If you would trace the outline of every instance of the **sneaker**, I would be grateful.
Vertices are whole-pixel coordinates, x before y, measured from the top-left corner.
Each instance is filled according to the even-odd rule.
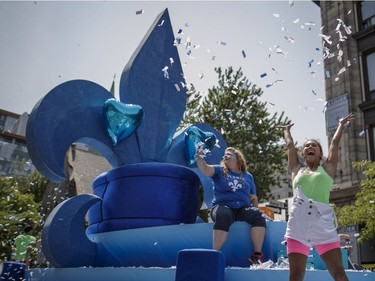
[[[249,260],[252,266],[253,265],[258,265],[262,264],[263,253],[262,255],[262,253],[254,253],[249,259]]]

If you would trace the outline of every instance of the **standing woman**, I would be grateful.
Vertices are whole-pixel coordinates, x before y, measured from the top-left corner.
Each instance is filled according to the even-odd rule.
[[[327,160],[322,165],[320,164],[323,154],[321,146],[319,142],[315,140],[309,140],[303,145],[302,156],[305,161],[304,166],[300,163],[297,152],[289,129],[295,124],[285,125],[278,126],[284,130],[284,136],[288,152],[288,164],[291,175],[294,197],[286,232],[285,236],[287,240],[287,248],[290,270],[289,281],[302,281],[304,277],[307,259],[310,251],[310,247],[314,246],[321,257],[334,280],[339,281],[348,281],[342,262],[340,244],[339,238],[337,232],[337,222],[335,214],[332,208],[329,204],[330,191],[333,184],[338,162],[338,154],[339,144],[345,124],[354,120],[354,114],[351,113],[339,121],[338,127],[330,143]]]
[[[225,151],[223,159],[219,165],[208,165],[203,158],[201,149],[198,147],[197,156],[197,165],[201,172],[207,176],[212,178],[214,184],[213,189],[213,197],[211,213],[211,217],[214,223],[213,230],[213,249],[219,251],[228,237],[229,228],[234,221],[245,221],[251,225],[250,235],[254,248],[254,252],[248,260],[253,264],[260,264],[262,261],[262,247],[265,235],[266,223],[261,211],[257,208],[258,204],[258,200],[256,194],[256,189],[252,175],[247,171],[247,167],[245,159],[241,151],[232,147],[228,147]]]

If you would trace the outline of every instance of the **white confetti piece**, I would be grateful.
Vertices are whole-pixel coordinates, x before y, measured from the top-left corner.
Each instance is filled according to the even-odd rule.
[[[298,23],[300,20],[298,17],[297,19],[293,21],[294,24]]]
[[[331,39],[330,41],[331,36],[326,35],[322,34],[318,34],[318,36],[322,37],[325,41],[326,42],[331,45],[332,43]]]
[[[346,71],[346,69],[344,66],[343,69],[342,67],[338,73],[338,75],[339,75]]]

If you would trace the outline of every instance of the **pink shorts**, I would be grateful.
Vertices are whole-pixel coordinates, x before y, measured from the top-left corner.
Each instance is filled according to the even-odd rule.
[[[299,253],[308,256],[310,252],[310,247],[305,245],[302,243],[296,240],[289,238],[287,238],[287,253]],[[337,248],[340,248],[340,244],[338,240],[336,242],[314,245],[315,248],[319,255],[322,255],[330,250]]]

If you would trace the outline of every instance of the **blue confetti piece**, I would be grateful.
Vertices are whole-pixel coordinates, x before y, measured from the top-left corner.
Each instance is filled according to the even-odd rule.
[[[242,54],[244,58],[246,58],[246,54],[244,50],[242,50]]]
[[[361,137],[365,134],[365,130],[362,130],[359,134],[360,138]]]
[[[330,71],[328,69],[326,72],[326,78],[330,78]]]
[[[267,76],[267,73],[264,73],[259,76],[262,78],[263,78]]]

